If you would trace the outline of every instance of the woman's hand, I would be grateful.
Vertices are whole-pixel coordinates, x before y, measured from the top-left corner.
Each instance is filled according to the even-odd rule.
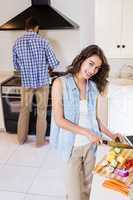
[[[102,144],[102,140],[101,137],[97,136],[96,134],[92,132],[89,137],[89,138],[91,142],[91,143],[96,144]]]
[[[112,135],[112,139],[116,142],[123,142],[124,138],[123,140],[123,137],[121,133],[116,133]]]

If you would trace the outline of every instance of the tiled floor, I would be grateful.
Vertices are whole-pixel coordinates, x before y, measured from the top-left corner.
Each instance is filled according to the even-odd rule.
[[[18,145],[17,140],[15,135],[4,133],[0,133],[0,200],[65,200],[66,195],[65,186],[65,164],[61,162],[61,161],[58,157],[53,149],[51,149],[50,145],[44,146],[40,148],[35,147],[35,136],[29,136],[28,142],[23,145]]]

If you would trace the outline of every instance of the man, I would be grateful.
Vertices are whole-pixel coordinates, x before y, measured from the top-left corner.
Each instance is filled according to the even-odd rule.
[[[13,61],[15,69],[20,72],[21,76],[22,91],[21,98],[21,108],[18,123],[18,128],[17,133],[18,137],[18,141],[21,145],[26,141],[28,132],[29,120],[29,116],[32,103],[33,94],[35,94],[37,103],[37,113],[36,136],[36,145],[41,146],[49,143],[45,138],[45,134],[47,126],[46,120],[49,89],[49,73],[48,75],[49,68],[53,69],[58,66],[59,62],[56,58],[51,46],[47,40],[38,35],[39,27],[38,22],[34,18],[30,17],[26,21],[25,25],[26,33],[21,37],[17,39],[13,48]]]

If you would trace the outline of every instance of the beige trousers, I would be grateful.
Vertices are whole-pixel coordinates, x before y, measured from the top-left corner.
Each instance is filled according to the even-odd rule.
[[[92,173],[95,163],[95,157],[94,153],[92,149],[92,145],[90,144],[87,145],[79,147],[75,147],[73,150],[72,155],[68,163],[67,178],[67,196],[68,200],[89,200],[90,196],[91,186],[93,174]]]
[[[18,140],[20,144],[23,144],[27,138],[29,123],[29,118],[32,105],[33,94],[34,95],[35,93],[37,105],[37,115],[36,134],[36,143],[38,144],[42,144],[44,141],[45,134],[47,126],[46,115],[47,117],[47,108],[49,91],[49,87],[48,85],[46,86],[35,89],[31,88],[22,88],[21,95],[21,106],[19,118],[18,123],[17,136],[18,134]]]

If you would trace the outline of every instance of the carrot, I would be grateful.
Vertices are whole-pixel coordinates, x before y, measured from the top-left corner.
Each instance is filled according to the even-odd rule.
[[[121,181],[113,178],[107,180],[109,181],[123,187],[126,189],[129,189],[127,185]]]
[[[128,187],[125,187],[125,184],[124,186],[122,185],[116,184],[114,180],[114,182],[109,180],[105,180],[102,185],[107,188],[120,192],[125,195],[127,196],[128,194]]]
[[[104,184],[103,185],[103,186],[109,189],[111,189],[121,193],[126,196],[128,196],[128,191],[121,190],[120,188],[116,187],[115,188],[113,184],[113,186],[110,184],[106,184],[108,183]]]
[[[123,191],[128,191],[128,189],[124,187],[113,183],[109,181],[105,181],[104,183],[112,186],[116,188],[118,188],[122,190]]]
[[[113,185],[107,184],[107,183],[103,186],[113,190],[120,192],[123,194],[125,194],[127,196],[128,195],[128,191],[126,191],[120,188]]]
[[[123,191],[125,190],[121,189],[120,188],[110,184],[105,183],[107,184],[103,184],[104,187],[114,190],[120,192],[125,195],[127,196],[128,195],[128,191]]]

